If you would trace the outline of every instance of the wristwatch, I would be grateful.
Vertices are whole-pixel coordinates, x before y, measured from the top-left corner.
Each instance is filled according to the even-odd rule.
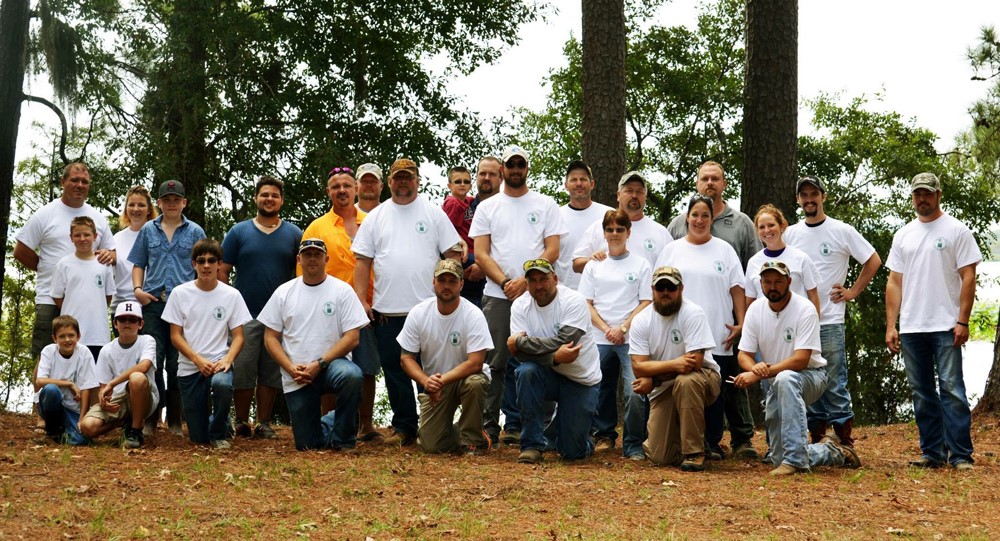
[[[628,327],[625,323],[621,324],[620,329],[623,334],[627,333],[629,328]]]
[[[326,361],[321,357],[320,357],[316,359],[316,362],[318,362],[321,371],[325,370],[331,363],[331,361]]]

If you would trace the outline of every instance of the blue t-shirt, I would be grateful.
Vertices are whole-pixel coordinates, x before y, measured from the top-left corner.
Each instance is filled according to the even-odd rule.
[[[169,242],[162,228],[163,215],[143,225],[128,256],[128,261],[145,270],[143,290],[159,298],[164,291],[169,295],[176,286],[195,279],[196,274],[191,261],[193,244],[206,237],[202,227],[182,216],[182,223],[175,231]]]
[[[253,224],[252,219],[237,223],[224,237],[222,244],[224,262],[233,266],[236,272],[235,280],[232,284],[241,294],[252,316],[256,318],[278,286],[294,278],[296,274],[296,256],[303,232],[298,226],[283,220],[277,229],[268,235],[262,232]]]

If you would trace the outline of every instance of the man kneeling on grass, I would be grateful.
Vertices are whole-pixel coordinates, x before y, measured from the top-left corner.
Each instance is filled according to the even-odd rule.
[[[137,301],[127,301],[119,304],[116,309],[113,323],[120,336],[102,348],[97,361],[96,374],[101,386],[98,396],[99,402],[91,406],[79,424],[83,435],[91,439],[104,434],[118,427],[123,427],[123,443],[126,448],[139,448],[144,443],[142,429],[146,420],[155,413],[159,395],[155,382],[156,341],[151,335],[138,335],[143,326],[142,311]]]
[[[403,369],[424,391],[418,395],[420,405],[417,444],[424,452],[435,453],[463,451],[471,455],[482,454],[489,450],[491,442],[482,428],[484,399],[490,384],[488,366],[484,367],[486,352],[494,348],[484,314],[474,304],[460,296],[464,283],[462,265],[453,259],[443,259],[436,264],[433,281],[435,298],[427,299],[414,307],[408,314],[397,340],[402,348],[401,364]],[[458,423],[454,423],[455,412],[460,405],[462,410]]]

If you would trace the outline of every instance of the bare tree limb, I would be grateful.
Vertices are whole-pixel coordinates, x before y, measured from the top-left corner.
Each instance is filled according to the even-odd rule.
[[[59,148],[60,157],[63,161],[64,165],[71,163],[66,154],[67,135],[68,131],[66,117],[60,108],[52,102],[44,98],[25,94],[22,98],[26,101],[38,103],[46,106],[52,110],[59,118],[61,126],[61,132]]]

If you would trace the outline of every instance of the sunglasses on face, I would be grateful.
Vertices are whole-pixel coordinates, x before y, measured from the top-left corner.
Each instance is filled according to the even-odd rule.
[[[453,184],[460,185],[471,185],[472,180],[461,179],[452,181]]]
[[[523,160],[517,160],[519,161],[512,160],[508,160],[505,165],[509,168],[518,168],[518,169],[527,167],[527,162]]]
[[[604,228],[605,233],[614,234],[622,234],[626,232],[628,230],[624,227],[608,227]]]
[[[141,319],[134,317],[120,317],[115,320],[119,322],[119,323],[132,324],[138,324],[141,320]]]
[[[213,264],[218,263],[219,259],[215,257],[204,257],[206,258],[199,257],[194,260],[197,264],[201,265],[206,264]]]
[[[673,283],[668,280],[662,280],[655,284],[654,288],[657,292],[661,292],[666,291],[673,292],[677,291],[679,286]]]
[[[336,174],[344,173],[349,174],[353,174],[352,168],[347,167],[336,167],[331,169],[327,176],[332,176]]]

